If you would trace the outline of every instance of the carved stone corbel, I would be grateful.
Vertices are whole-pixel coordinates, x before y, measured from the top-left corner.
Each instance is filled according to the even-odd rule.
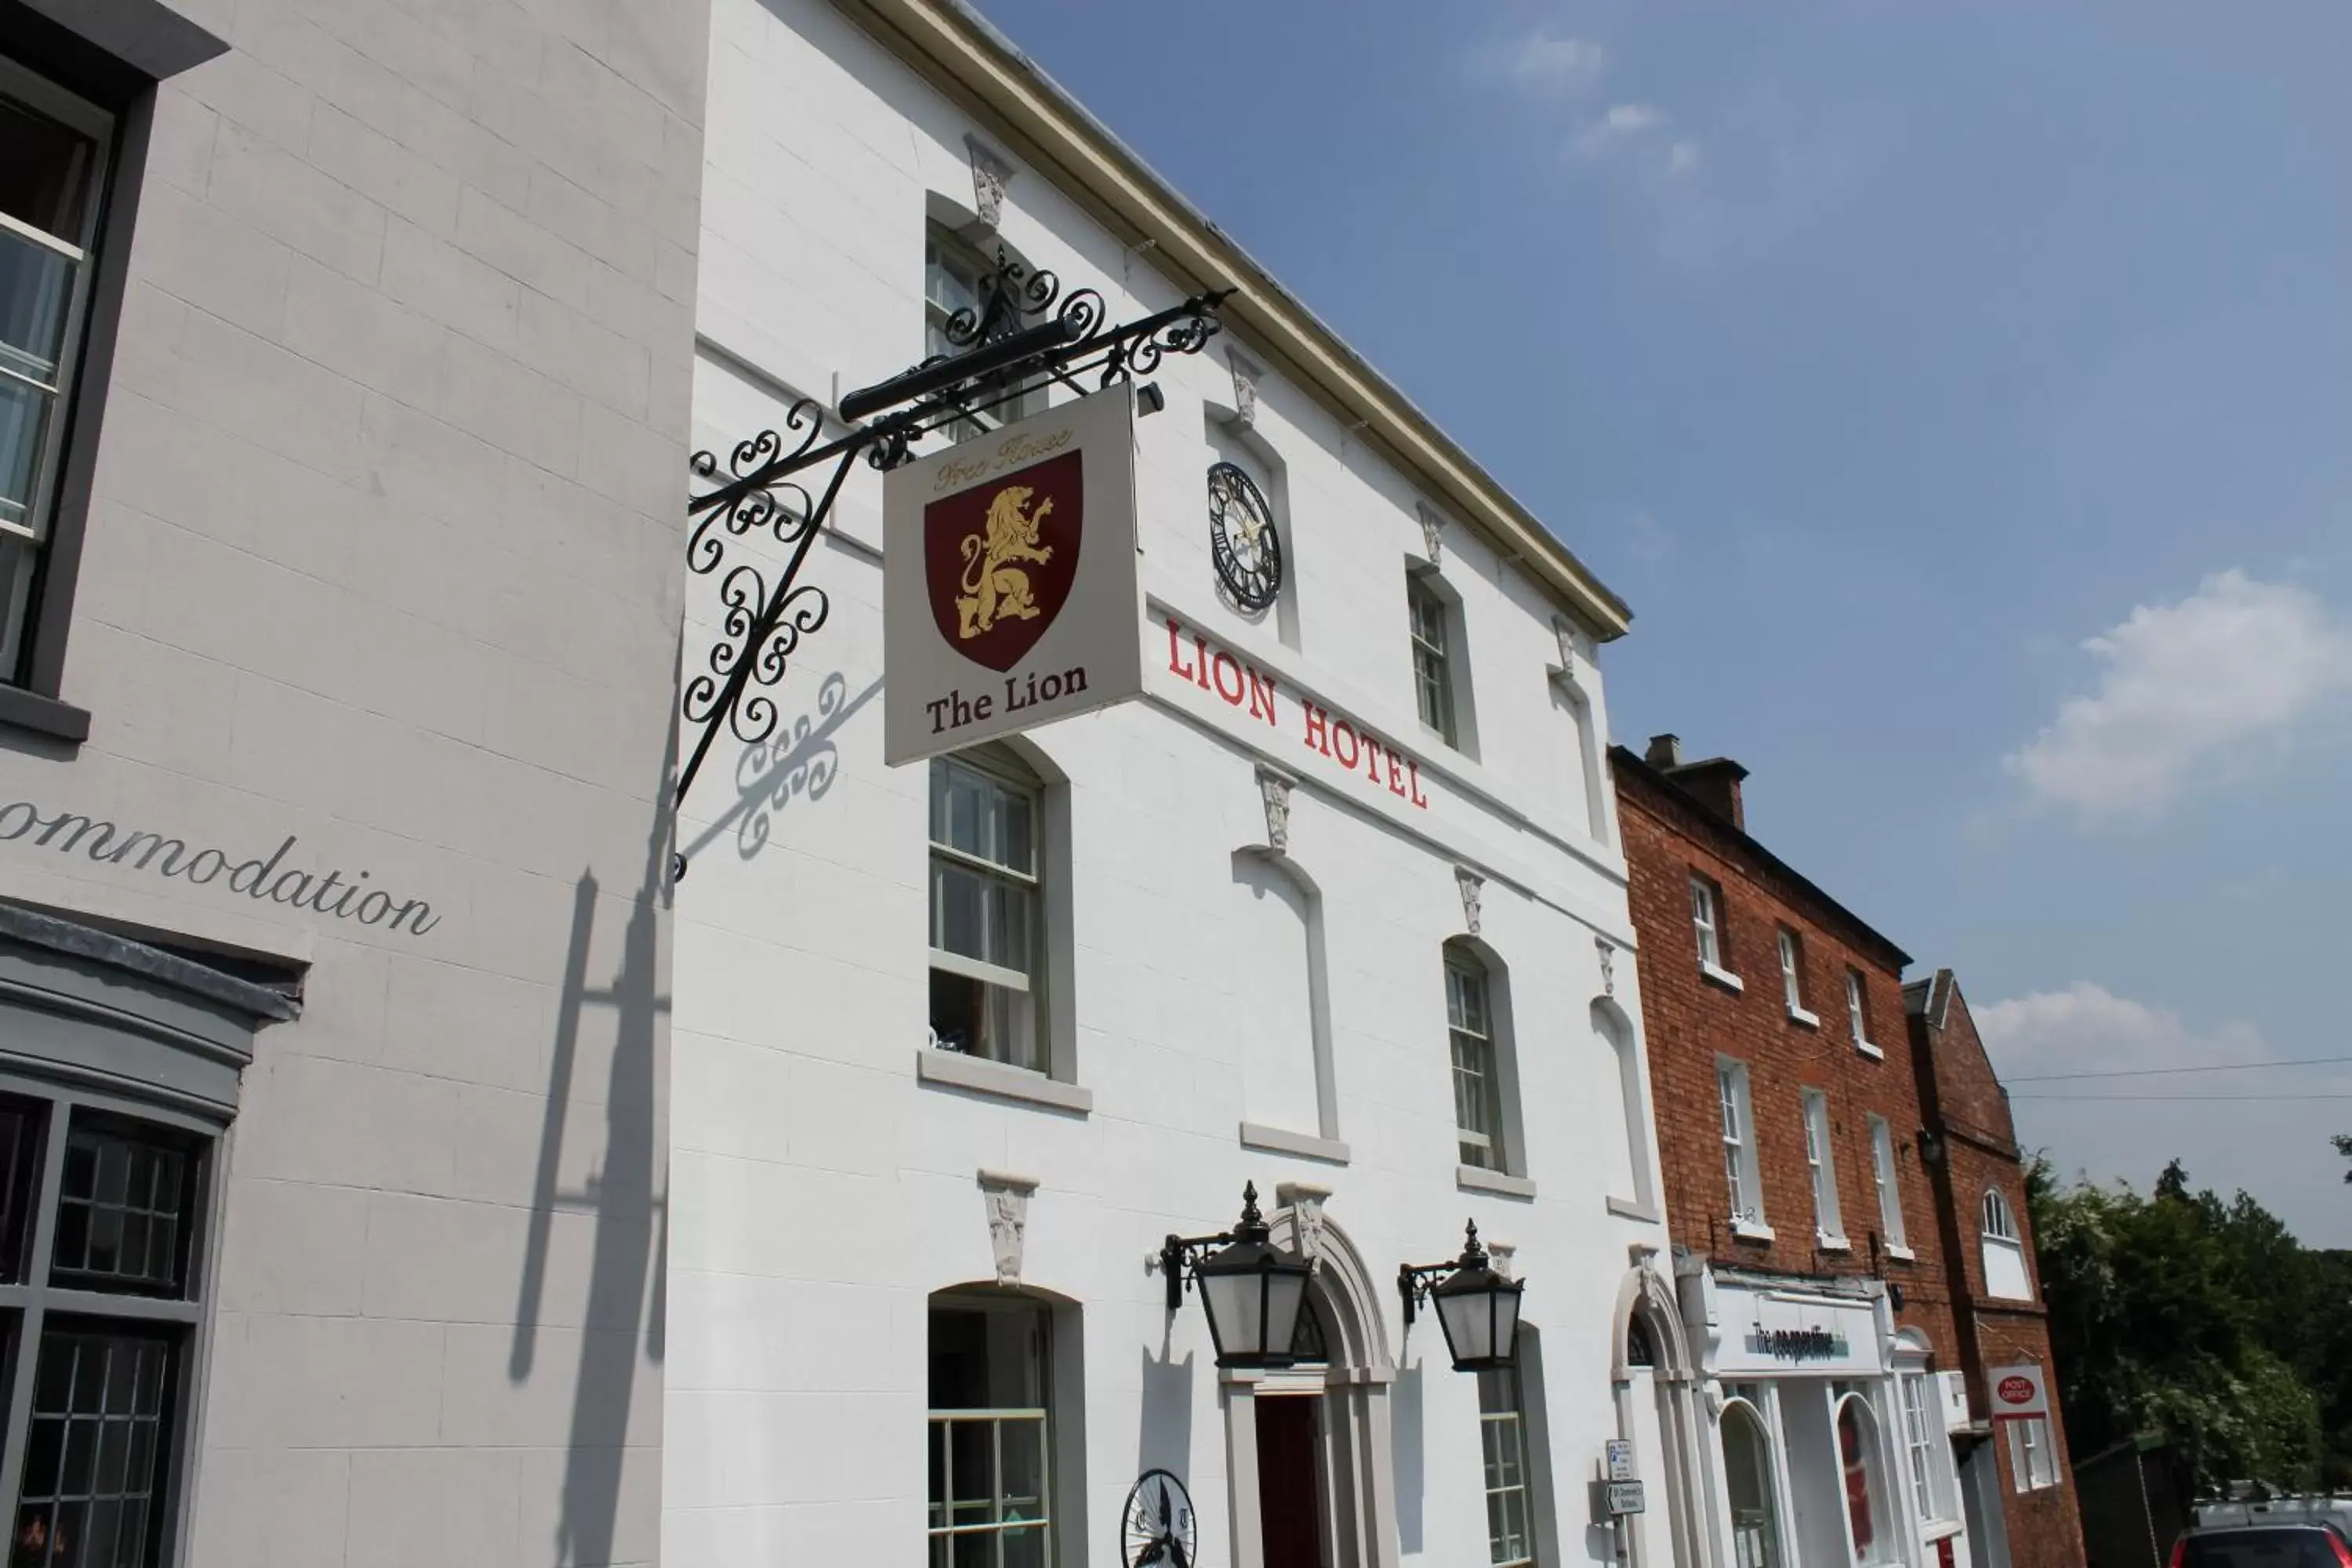
[[[1324,1227],[1324,1205],[1332,1190],[1319,1184],[1299,1182],[1283,1182],[1276,1185],[1277,1201],[1289,1209],[1292,1220],[1294,1250],[1311,1263],[1318,1263]]]
[[[1237,349],[1228,348],[1227,356],[1232,377],[1235,422],[1245,428],[1254,426],[1257,403],[1257,384],[1263,374],[1262,368]]]
[[[1464,927],[1470,935],[1475,936],[1481,933],[1481,909],[1483,888],[1486,878],[1467,868],[1456,867],[1455,875],[1463,906]]]
[[[1297,782],[1294,777],[1261,761],[1255,768],[1265,813],[1267,846],[1276,855],[1286,854],[1291,793]]]
[[[1495,1274],[1507,1280],[1515,1279],[1516,1244],[1508,1241],[1497,1241],[1481,1237],[1489,1258],[1489,1266]]]
[[[978,1172],[978,1184],[982,1192],[998,1285],[1013,1287],[1021,1282],[1026,1215],[1029,1200],[1039,1184],[1034,1177],[983,1168]]]
[[[1009,160],[975,136],[967,134],[966,139],[971,163],[974,194],[974,208],[982,224],[992,230],[998,226],[1009,183],[1015,171]]]
[[[1596,936],[1594,942],[1601,975],[1604,995],[1612,998],[1615,994],[1613,966],[1614,946],[1605,937]]]
[[[1418,515],[1423,531],[1426,559],[1433,567],[1442,565],[1442,537],[1445,523],[1444,517],[1425,502],[1417,502]]]

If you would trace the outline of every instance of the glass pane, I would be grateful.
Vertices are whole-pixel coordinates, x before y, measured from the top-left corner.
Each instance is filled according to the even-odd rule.
[[[54,394],[0,375],[0,520],[26,529],[32,527],[44,482],[42,461]]]
[[[78,268],[68,256],[15,231],[0,227],[0,369],[54,389],[57,384]]]
[[[88,222],[98,149],[89,138],[13,100],[0,96],[0,211],[19,221],[80,246]]]
[[[35,1192],[41,1131],[47,1121],[47,1106],[0,1100],[0,1282],[19,1283],[23,1281],[25,1247]]]
[[[1003,1518],[1009,1521],[1040,1521],[1045,1517],[1044,1477],[1043,1424],[1021,1420],[999,1423],[1003,1481]]]
[[[184,1171],[188,1153],[156,1137],[109,1125],[89,1125],[78,1118],[68,1136],[65,1176],[61,1186],[52,1273],[62,1283],[154,1294],[178,1294],[182,1280],[186,1199],[192,1189]]]
[[[983,907],[986,886],[978,873],[946,860],[933,861],[931,942],[936,948],[984,961],[987,957]]]
[[[163,1454],[161,1397],[146,1398],[148,1389],[160,1389],[171,1347],[153,1337],[58,1327],[42,1337],[11,1563],[145,1565],[157,1560],[149,1530]]]

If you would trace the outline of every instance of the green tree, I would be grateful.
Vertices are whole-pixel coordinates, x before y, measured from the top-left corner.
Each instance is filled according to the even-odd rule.
[[[2188,1173],[2175,1160],[2145,1199],[2126,1186],[2059,1185],[2044,1163],[2029,1173],[2028,1194],[2057,1368],[2061,1408],[2074,1452],[2087,1456],[2141,1431],[2160,1431],[2171,1439],[2201,1486],[2250,1479],[2284,1489],[2311,1485],[2317,1478],[2324,1450],[2322,1387],[2333,1395],[2342,1363],[2330,1349],[2329,1277],[2279,1223],[2242,1193],[2228,1205],[2210,1191],[2190,1192]]]
[[[2334,1137],[2333,1142],[2337,1152],[2348,1159],[2352,1159],[2352,1134],[2340,1134]],[[2352,1170],[2347,1170],[2345,1173],[2344,1180],[2348,1184],[2352,1184]]]

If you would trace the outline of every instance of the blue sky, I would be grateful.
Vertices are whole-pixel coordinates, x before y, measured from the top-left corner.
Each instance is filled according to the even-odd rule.
[[[981,0],[985,14],[1444,424],[1633,605],[1636,630],[1604,654],[1617,739],[1675,729],[1691,751],[1746,763],[1749,828],[1928,965],[1954,966],[2011,1075],[2352,1055],[2341,991],[2352,957],[2352,97],[2340,89],[2352,16],[2343,6],[1408,4],[1396,0],[1200,0],[1180,6]],[[2016,1084],[2021,1134],[2070,1168],[2147,1182],[2176,1152],[2200,1184],[2247,1187],[2312,1242],[2352,1247],[2352,1193],[2326,1134],[2352,1129],[2352,1067]],[[2060,1102],[2028,1091],[2186,1098]]]

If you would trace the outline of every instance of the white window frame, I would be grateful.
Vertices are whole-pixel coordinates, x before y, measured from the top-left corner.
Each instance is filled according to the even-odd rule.
[[[1489,1558],[1491,1568],[1531,1568],[1536,1561],[1534,1504],[1528,1470],[1524,1398],[1517,1367],[1477,1373],[1485,1491],[1489,1524]],[[1493,1534],[1496,1500],[1516,1498],[1519,1531],[1513,1553],[1509,1538]],[[1501,1463],[1507,1451],[1516,1465],[1516,1482]]]
[[[97,261],[95,248],[109,195],[115,121],[112,116],[16,61],[0,55],[0,94],[89,139],[93,146],[80,235],[58,235],[0,213],[1,245],[16,239],[57,257],[72,268],[53,381],[45,382],[0,360],[0,380],[29,389],[49,405],[21,519],[0,514],[0,542],[11,542],[26,553],[23,567],[27,578],[21,609],[0,598],[0,684],[16,684],[28,666],[41,613],[43,559],[51,546],[57,504]],[[6,592],[6,576],[0,573],[0,592]]]
[[[1955,1518],[1956,1481],[1949,1474],[1950,1449],[1941,1418],[1941,1403],[1929,1388],[1932,1374],[1921,1367],[1898,1367],[1899,1397],[1916,1510],[1922,1522],[1931,1526],[1948,1522]]]
[[[1863,1054],[1874,1059],[1884,1059],[1884,1049],[1867,1037],[1866,979],[1858,966],[1847,965],[1845,980],[1850,1028],[1855,1048]]]
[[[1694,869],[1689,875],[1692,920],[1699,965],[1702,974],[1737,992],[1743,989],[1743,981],[1726,967],[1727,947],[1724,939],[1724,904],[1717,883]]]
[[[1460,750],[1460,718],[1455,690],[1454,605],[1429,582],[1424,572],[1407,573],[1409,636],[1411,643],[1417,713],[1423,727],[1450,749]]]
[[[1801,1095],[1806,1152],[1815,1210],[1817,1247],[1825,1251],[1847,1251],[1851,1247],[1843,1228],[1826,1092],[1808,1088]]]
[[[1784,985],[1784,999],[1788,1018],[1808,1028],[1819,1028],[1819,1016],[1804,1005],[1803,979],[1803,943],[1801,935],[1789,927],[1780,927],[1778,932],[1779,950]]]
[[[1986,1237],[2021,1245],[2021,1238],[2015,1222],[2013,1213],[2003,1193],[1997,1187],[1990,1187],[1986,1190],[1980,1207],[1982,1233]]]
[[[928,968],[1027,996],[1034,1060],[1024,1062],[974,1051],[965,1054],[1050,1077],[1053,1068],[1048,999],[1045,869],[1049,852],[1043,787],[1034,778],[1023,778],[982,751],[934,758],[927,773],[926,886],[929,929],[935,934],[938,918],[931,866],[943,862],[988,879],[1020,887],[1028,894],[1028,928],[1024,937],[1031,968],[1025,973],[946,949],[932,941],[929,945]],[[1030,815],[1031,865],[1027,870],[971,853],[930,837],[931,792],[941,769],[972,773],[989,787],[1026,801]],[[933,1037],[934,1047],[952,1049]]]
[[[1874,1180],[1879,1203],[1882,1231],[1889,1256],[1908,1261],[1916,1256],[1907,1244],[1891,1125],[1885,1118],[1873,1114],[1868,1119],[1873,1161]]]
[[[2048,1489],[2057,1485],[2053,1447],[2047,1416],[2004,1417],[2004,1425],[2008,1425],[2012,1490],[2019,1494]]]
[[[992,1518],[976,1523],[958,1524],[951,1516],[955,1492],[952,1438],[948,1439],[942,1455],[944,1502],[926,1498],[927,1553],[934,1542],[976,1535],[992,1537],[991,1558],[996,1568],[1004,1564],[1004,1538],[1016,1532],[1034,1531],[1040,1540],[1038,1561],[1048,1565],[1056,1562],[1054,1484],[1055,1404],[1053,1311],[1047,1305],[1029,1298],[1010,1296],[1002,1303],[963,1299],[946,1302],[946,1310],[1033,1316],[1034,1338],[1026,1352],[1034,1357],[1043,1404],[1032,1406],[927,1409],[926,1445],[940,1440],[935,1435],[941,1427],[979,1425],[990,1429],[994,1489],[985,1502]],[[1003,1491],[1003,1437],[1007,1427],[1034,1426],[1039,1490],[1034,1498],[1011,1496]],[[1034,1504],[1035,1517],[1005,1517],[1013,1505]],[[930,1310],[941,1310],[942,1297],[933,1296]]]
[[[1456,1125],[1458,1159],[1465,1165],[1507,1174],[1497,1036],[1491,971],[1472,954],[1451,944],[1444,952],[1449,1041],[1449,1070]],[[1475,994],[1477,1016],[1475,1020],[1457,1003],[1457,982],[1463,996]],[[1471,1127],[1465,1111],[1474,1109],[1485,1118],[1484,1131]],[[1478,1080],[1465,1085],[1465,1078]]]
[[[1755,1125],[1748,1072],[1745,1063],[1721,1057],[1717,1058],[1721,1138],[1733,1235],[1745,1239],[1770,1240],[1774,1235],[1764,1216],[1759,1151],[1754,1144]]]

